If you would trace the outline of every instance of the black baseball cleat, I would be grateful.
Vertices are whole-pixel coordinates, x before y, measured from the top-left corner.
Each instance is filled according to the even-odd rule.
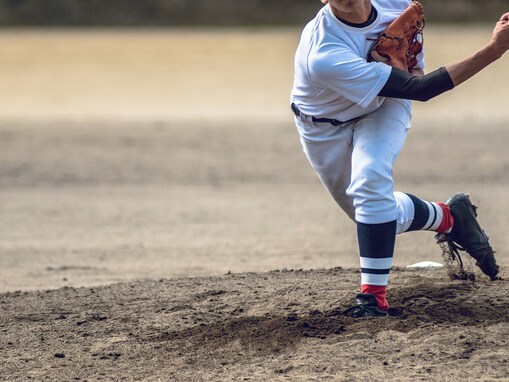
[[[356,305],[344,311],[343,314],[344,315],[355,318],[378,317],[384,317],[388,316],[388,312],[383,310],[379,309],[377,305],[375,296],[371,294],[358,293],[356,297]]]
[[[496,280],[499,269],[494,256],[494,252],[489,243],[489,238],[479,224],[477,220],[477,207],[471,203],[469,196],[463,193],[457,193],[449,199],[446,203],[449,207],[454,220],[454,224],[450,233],[442,235],[442,241],[448,241],[451,249],[465,251],[476,260],[476,265],[487,275],[493,280]]]

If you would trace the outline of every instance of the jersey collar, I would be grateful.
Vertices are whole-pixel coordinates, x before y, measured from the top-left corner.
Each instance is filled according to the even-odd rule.
[[[372,6],[377,13],[376,17],[369,25],[362,27],[352,26],[345,23],[336,17],[333,12],[329,4],[326,6],[329,17],[333,19],[337,23],[341,26],[340,27],[350,33],[359,34],[364,34],[369,32],[375,28],[378,24],[381,16],[379,9],[373,1]]]

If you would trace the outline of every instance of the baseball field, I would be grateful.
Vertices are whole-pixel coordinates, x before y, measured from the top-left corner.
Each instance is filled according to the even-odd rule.
[[[299,29],[58,30],[0,30],[0,316],[0,381],[136,381],[304,381],[509,380],[509,282],[504,280],[492,282],[478,273],[476,282],[450,280],[446,270],[408,270],[405,266],[423,260],[443,262],[440,250],[430,232],[403,234],[398,239],[388,298],[393,308],[390,319],[355,320],[339,314],[353,303],[359,280],[355,225],[341,213],[316,177],[303,155],[288,104],[293,74],[293,55],[299,36]],[[509,277],[509,152],[509,109],[505,95],[509,82],[509,57],[505,57],[459,88],[425,104],[415,104],[413,124],[395,172],[397,189],[441,202],[457,191],[469,192],[501,266],[503,279]],[[428,71],[468,55],[490,38],[491,26],[481,25],[473,27],[427,27],[426,42]]]

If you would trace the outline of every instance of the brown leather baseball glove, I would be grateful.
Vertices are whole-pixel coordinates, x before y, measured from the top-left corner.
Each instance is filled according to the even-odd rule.
[[[418,1],[414,1],[408,8],[385,29],[373,45],[368,54],[368,61],[374,61],[383,62],[396,68],[407,71],[417,65],[417,61],[416,56],[422,51],[423,45],[423,39],[422,32],[425,24],[425,20],[422,6]]]

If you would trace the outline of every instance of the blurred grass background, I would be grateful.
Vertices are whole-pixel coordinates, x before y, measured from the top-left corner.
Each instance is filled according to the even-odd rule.
[[[318,0],[213,0],[197,0],[193,1],[181,0],[147,0],[143,1],[129,0],[0,0],[0,26],[194,26],[198,25],[211,26],[300,25],[311,18],[314,13],[322,6]],[[508,0],[446,0],[440,1],[422,0],[428,21],[454,23],[491,21],[508,10]]]

